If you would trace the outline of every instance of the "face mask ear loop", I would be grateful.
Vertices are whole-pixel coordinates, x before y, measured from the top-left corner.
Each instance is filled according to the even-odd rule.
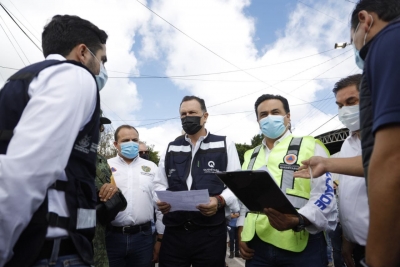
[[[371,17],[372,21],[369,27],[367,32],[364,37],[364,46],[366,42],[366,36],[367,38],[368,32],[369,32],[371,28],[373,23],[373,19],[372,15],[368,15]]]
[[[310,175],[310,179],[311,183],[313,183],[313,179],[312,170],[310,166],[308,167]]]

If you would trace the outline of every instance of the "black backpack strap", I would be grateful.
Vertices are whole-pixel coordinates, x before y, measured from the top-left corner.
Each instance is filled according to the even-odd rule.
[[[49,212],[46,214],[46,218],[49,226],[52,227],[57,227],[68,230],[69,220],[69,218],[60,216],[57,214],[53,212]]]

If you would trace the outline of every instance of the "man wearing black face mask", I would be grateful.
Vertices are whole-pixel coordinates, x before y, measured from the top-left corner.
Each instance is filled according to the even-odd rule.
[[[149,160],[149,152],[147,147],[145,143],[141,141],[139,141],[139,156],[144,159]]]
[[[155,190],[185,191],[192,190],[208,189],[211,201],[207,204],[202,204],[197,207],[199,211],[181,211],[169,212],[171,207],[167,202],[157,202],[158,207],[164,215],[161,219],[166,227],[163,236],[159,259],[160,267],[213,266],[224,266],[226,250],[226,231],[225,216],[230,214],[230,209],[239,210],[237,199],[229,189],[225,188],[223,184],[214,173],[222,171],[232,171],[241,168],[235,144],[224,136],[212,135],[205,127],[208,116],[204,100],[194,96],[185,96],[182,101],[180,107],[180,113],[183,129],[186,133],[169,144],[165,157],[161,157],[158,171],[155,181]]]

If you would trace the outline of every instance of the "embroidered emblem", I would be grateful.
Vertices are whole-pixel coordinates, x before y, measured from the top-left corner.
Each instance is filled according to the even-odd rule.
[[[150,172],[151,170],[151,168],[147,166],[143,166],[141,167],[144,172]]]
[[[114,172],[118,171],[117,170],[115,167],[111,167],[111,171]]]
[[[285,163],[290,165],[294,164],[297,160],[297,156],[293,154],[289,154],[284,157],[284,161]]]
[[[89,148],[88,148],[91,144],[91,136],[86,135],[76,143],[75,144],[74,149],[86,154],[88,154],[90,151],[95,152],[96,152],[97,146],[98,145],[93,143],[89,150]]]
[[[215,164],[213,161],[209,161],[208,164],[208,165],[210,168],[214,168]]]

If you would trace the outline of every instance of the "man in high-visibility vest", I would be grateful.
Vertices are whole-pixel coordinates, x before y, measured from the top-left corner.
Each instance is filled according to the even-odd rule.
[[[239,228],[240,251],[246,262],[246,267],[261,266],[281,266],[314,267],[327,266],[327,249],[323,231],[328,230],[334,230],[336,226],[337,211],[331,174],[326,173],[318,179],[311,180],[293,177],[293,172],[298,168],[301,161],[315,155],[328,157],[329,153],[322,143],[310,136],[294,137],[290,131],[290,111],[287,99],[278,95],[265,94],[259,97],[255,104],[257,119],[264,137],[261,145],[246,152],[242,169],[247,170],[255,170],[266,166],[282,190],[295,208],[298,209],[299,215],[283,214],[271,208],[264,209],[264,213],[252,213],[242,206],[237,224]]]

